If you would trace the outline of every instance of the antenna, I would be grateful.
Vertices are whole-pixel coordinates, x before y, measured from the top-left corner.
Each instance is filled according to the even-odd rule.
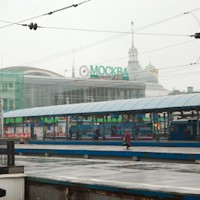
[[[133,27],[134,24],[132,20],[131,22],[132,30],[132,47],[134,47],[134,40]]]

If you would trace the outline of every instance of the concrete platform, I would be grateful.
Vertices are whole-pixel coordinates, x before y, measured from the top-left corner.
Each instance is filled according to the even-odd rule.
[[[120,158],[125,158],[137,160],[147,159],[160,160],[183,161],[198,163],[200,160],[200,148],[184,147],[162,147],[142,146],[144,147],[138,146],[133,146],[128,150],[123,146],[112,146],[88,145],[90,146],[84,145],[51,145],[21,144],[15,144],[15,152],[18,154],[44,155],[49,156],[57,155],[64,156],[77,156],[87,158],[95,157]]]
[[[51,185],[55,185],[56,187],[63,186],[68,188],[73,187],[82,187],[89,190],[100,190],[114,193],[117,195],[124,194],[132,196],[132,197],[140,195],[142,197],[136,199],[176,199],[195,200],[200,199],[200,165],[191,164],[147,162],[111,160],[89,159],[65,158],[48,157],[16,156],[16,165],[25,165],[25,173],[28,177],[26,180]],[[116,198],[120,200],[124,198]]]
[[[121,146],[122,144],[122,137],[121,139],[113,140],[89,140],[29,140],[28,143],[31,144],[51,145],[88,145],[86,146],[92,145],[99,146],[97,145],[104,146]],[[143,141],[139,140],[132,140],[132,146],[136,146],[159,147],[190,147],[194,148],[195,147],[200,148],[200,141],[184,141],[170,140],[162,139],[162,137],[158,143],[158,141],[150,140]]]

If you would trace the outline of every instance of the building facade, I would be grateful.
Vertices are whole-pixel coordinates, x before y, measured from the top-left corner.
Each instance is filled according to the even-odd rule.
[[[168,95],[168,91],[159,83],[158,78],[158,69],[155,68],[151,63],[143,69],[140,65],[138,59],[138,50],[134,47],[134,43],[132,41],[132,46],[129,51],[129,59],[127,69],[127,71],[129,75],[129,80],[132,81],[136,81],[140,83],[145,83],[146,87],[145,92],[145,97],[163,96]]]
[[[162,96],[167,95],[168,91],[158,82],[158,70],[150,63],[144,70],[140,65],[138,59],[138,51],[134,46],[133,41],[129,53],[129,59],[127,68],[106,66],[96,66],[92,65],[88,66],[83,65],[79,69],[79,77],[75,77],[74,69],[73,67],[71,79],[48,70],[31,67],[24,67],[20,66],[4,68],[0,70],[0,97],[3,97],[4,111],[23,108],[40,107],[54,105],[69,104],[89,102],[105,101],[121,99],[126,99],[147,97]]]
[[[78,103],[89,102],[102,101],[106,101],[119,99],[123,99],[138,98],[145,97],[145,84],[134,81],[116,80],[92,79],[84,78],[67,78],[58,74],[45,70],[29,67],[11,67],[2,69],[0,75],[6,78],[0,80],[0,94],[4,100],[4,111],[23,108],[37,107],[55,105]],[[15,76],[18,71],[20,71],[20,75]]]

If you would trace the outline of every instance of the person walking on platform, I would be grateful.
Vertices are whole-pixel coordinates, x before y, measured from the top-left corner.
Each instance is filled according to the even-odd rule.
[[[93,137],[94,140],[98,140],[99,139],[100,131],[98,128],[95,130],[95,133]]]
[[[124,144],[126,147],[128,151],[129,147],[131,147],[131,135],[129,130],[127,129],[125,130],[124,139]]]

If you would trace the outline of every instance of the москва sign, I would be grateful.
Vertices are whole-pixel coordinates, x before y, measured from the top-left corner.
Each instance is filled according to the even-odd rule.
[[[80,76],[84,77],[97,78],[103,78],[103,77],[107,78],[109,77],[113,79],[121,79],[128,80],[128,73],[126,68],[119,67],[115,67],[107,66],[106,67],[101,65],[102,66],[96,66],[90,65],[90,67],[84,65],[80,67],[79,72]]]

